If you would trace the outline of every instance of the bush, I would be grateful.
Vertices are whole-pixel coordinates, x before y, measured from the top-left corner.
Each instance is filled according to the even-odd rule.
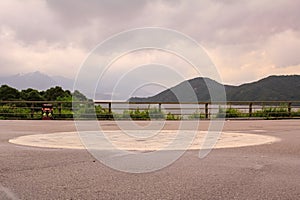
[[[53,112],[53,118],[56,119],[73,119],[73,111],[68,109],[62,109],[60,114],[58,110],[59,109],[55,109]]]
[[[300,109],[297,111],[292,112],[292,117],[300,117]]]
[[[200,112],[198,110],[196,111],[187,118],[191,119],[205,119],[205,114]]]
[[[278,107],[263,107],[262,110],[258,111],[257,111],[254,113],[253,114],[254,117],[258,117],[271,118],[288,117],[290,116],[288,109],[286,105],[282,105]]]
[[[4,105],[2,106],[0,106],[0,113],[1,119],[30,119],[31,117],[31,110],[27,108],[22,108],[14,106]]]
[[[98,106],[95,106],[95,110],[97,118],[98,119],[113,119],[113,114],[108,111],[110,110],[102,108],[99,104]]]
[[[163,119],[165,118],[165,114],[157,108],[156,107],[154,108],[150,108],[148,112],[151,119]]]
[[[150,119],[149,112],[148,110],[140,111],[140,109],[138,108],[135,110],[133,110],[129,112],[130,114],[131,119],[136,120],[148,120]]]
[[[248,116],[244,113],[243,113],[237,109],[233,108],[230,108],[224,109],[220,107],[219,106],[219,111],[217,115],[217,118],[233,118],[244,117]]]
[[[125,110],[124,109],[123,114],[113,114],[114,118],[117,119],[124,119],[141,120],[159,119],[163,119],[165,118],[165,114],[157,108],[152,108],[148,107],[148,109],[144,110],[139,110],[141,109],[137,108],[134,110]]]
[[[175,115],[169,112],[166,117],[166,120],[180,120],[183,118],[181,116]]]

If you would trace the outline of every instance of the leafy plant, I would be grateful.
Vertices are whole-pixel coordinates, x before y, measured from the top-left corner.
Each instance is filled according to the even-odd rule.
[[[162,111],[155,107],[154,108],[150,108],[150,105],[148,108],[148,112],[151,119],[164,119],[165,117],[165,115]]]
[[[248,116],[246,114],[241,112],[240,110],[233,108],[228,108],[226,109],[219,107],[219,111],[216,117],[219,118],[235,118]]]
[[[300,117],[300,108],[299,110],[292,112],[292,117]]]
[[[169,112],[166,116],[166,120],[180,120],[183,118],[181,116],[175,115]]]
[[[113,114],[114,118],[117,119],[124,119],[141,120],[159,119],[163,119],[165,118],[165,114],[157,108],[150,108],[150,106],[149,105],[148,109],[144,110],[137,108],[133,110],[125,110],[124,109],[123,114]]]
[[[108,109],[106,109],[102,108],[99,104],[98,106],[95,106],[95,110],[97,118],[98,119],[113,119],[114,114],[113,116],[112,112],[111,114]]]
[[[283,104],[278,107],[263,107],[262,110],[257,111],[252,115],[255,117],[274,118],[285,117],[289,117],[290,115],[288,111],[288,106]]]
[[[197,109],[194,113],[187,117],[190,119],[204,119],[205,118],[205,114],[200,112],[199,112]]]
[[[21,108],[13,106],[3,105],[4,106],[0,106],[0,113],[1,119],[30,119],[31,117],[31,110],[26,108]]]

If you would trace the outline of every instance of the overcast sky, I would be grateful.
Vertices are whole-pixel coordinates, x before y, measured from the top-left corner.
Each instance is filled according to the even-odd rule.
[[[161,27],[175,30],[194,38],[206,51],[217,68],[225,84],[237,84],[253,81],[274,74],[300,74],[300,0],[253,0],[249,1],[227,0],[145,0],[89,0],[85,1],[79,0],[1,0],[0,5],[0,59],[1,75],[7,75],[37,71],[54,75],[59,75],[74,78],[82,63],[92,49],[97,45],[112,35],[130,29],[142,27]],[[143,64],[135,60],[131,65],[135,63]],[[155,63],[160,62],[155,56]],[[149,53],[145,55],[149,61]]]

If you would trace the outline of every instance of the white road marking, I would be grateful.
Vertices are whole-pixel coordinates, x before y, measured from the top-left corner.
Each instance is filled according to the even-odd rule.
[[[177,131],[169,130],[162,130],[153,137],[145,138],[146,133],[138,137],[138,132],[134,133],[134,136],[122,133],[122,131],[105,131],[105,138],[97,137],[98,141],[95,141],[95,148],[101,150],[111,150],[111,146],[109,147],[102,145],[101,141],[105,140],[109,140],[112,145],[116,148],[124,150],[143,151],[154,151],[162,149],[171,144],[171,149],[178,150],[182,150],[180,143],[172,143],[177,136]],[[60,132],[56,133],[44,134],[28,135],[8,140],[10,143],[38,147],[54,148],[77,149],[85,149],[84,145],[83,145],[77,132]],[[260,134],[229,132],[222,132],[222,133],[217,143],[214,148],[228,148],[249,146],[265,144],[270,144],[280,140],[279,138]],[[200,149],[207,132],[201,131],[197,131],[196,136],[188,149],[193,150]],[[97,134],[97,131],[86,131],[87,138],[89,134]],[[185,131],[185,134],[195,134],[195,131]],[[185,137],[180,138],[180,140],[184,141]],[[150,129],[145,131],[151,131]]]

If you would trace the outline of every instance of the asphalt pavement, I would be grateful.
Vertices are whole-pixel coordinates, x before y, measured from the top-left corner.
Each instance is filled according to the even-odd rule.
[[[300,120],[242,120],[226,121],[223,130],[234,132],[242,132],[248,134],[262,134],[277,137],[281,140],[274,143],[234,148],[214,149],[203,159],[198,158],[199,150],[192,150],[188,151],[174,163],[160,170],[148,173],[135,174],[117,171],[108,167],[97,160],[86,150],[46,148],[18,145],[9,143],[8,140],[19,136],[60,132],[77,131],[73,121],[19,121],[0,121],[0,199],[143,199],[300,199]],[[164,130],[177,130],[179,121],[169,121],[164,124]],[[110,130],[118,130],[117,124],[112,121],[104,121],[100,124]],[[209,121],[202,121],[200,129],[205,130],[209,125]],[[142,124],[147,122],[137,122]]]

